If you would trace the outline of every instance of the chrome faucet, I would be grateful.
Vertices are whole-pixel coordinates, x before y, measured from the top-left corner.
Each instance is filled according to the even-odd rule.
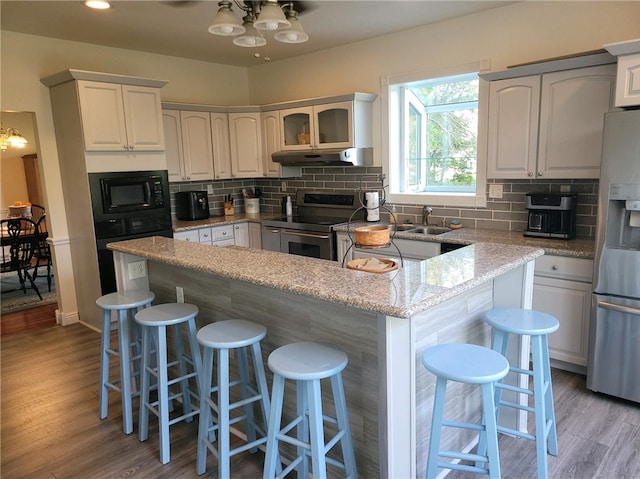
[[[425,206],[424,205],[423,210],[422,221],[425,226],[427,226],[429,225],[428,221],[429,215],[431,215],[433,211],[431,207]]]

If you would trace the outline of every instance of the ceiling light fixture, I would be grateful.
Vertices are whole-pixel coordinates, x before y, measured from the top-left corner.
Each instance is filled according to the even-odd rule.
[[[228,0],[221,0],[218,4],[220,8],[208,30],[212,34],[227,36],[238,36],[232,40],[235,45],[245,47],[261,47],[268,43],[260,31],[275,32],[274,38],[278,41],[285,43],[300,43],[305,42],[310,38],[303,29],[297,17],[298,13],[294,10],[294,2],[288,2],[281,4],[276,0],[256,1],[247,1],[233,0],[236,6],[245,12],[242,25],[232,10],[232,2]]]
[[[98,0],[86,0],[85,5],[90,8],[102,10],[111,8],[110,7],[110,3],[108,1]]]
[[[20,133],[17,129],[13,128],[9,128],[5,129],[0,127],[0,150],[6,150],[9,146],[18,148],[22,148],[29,143]]]

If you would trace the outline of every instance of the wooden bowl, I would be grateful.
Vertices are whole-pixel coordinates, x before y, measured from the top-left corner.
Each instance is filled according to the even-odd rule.
[[[388,244],[390,240],[390,231],[388,226],[364,226],[355,228],[354,232],[355,234],[355,243],[360,246],[384,246]]]
[[[366,258],[360,258],[349,261],[346,266],[349,269],[374,273],[386,273],[398,269],[398,265],[395,261],[388,259]]]

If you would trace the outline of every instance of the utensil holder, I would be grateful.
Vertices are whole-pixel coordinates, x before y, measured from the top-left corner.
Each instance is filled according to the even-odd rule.
[[[245,213],[248,214],[259,214],[260,210],[259,205],[260,198],[246,198],[244,199],[245,209]]]

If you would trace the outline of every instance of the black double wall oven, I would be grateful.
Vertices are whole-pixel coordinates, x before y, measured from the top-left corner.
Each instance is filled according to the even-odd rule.
[[[102,295],[116,291],[116,280],[112,252],[106,248],[107,243],[152,236],[173,237],[172,228],[168,176],[167,170],[116,172],[106,173],[89,173],[89,180]]]

